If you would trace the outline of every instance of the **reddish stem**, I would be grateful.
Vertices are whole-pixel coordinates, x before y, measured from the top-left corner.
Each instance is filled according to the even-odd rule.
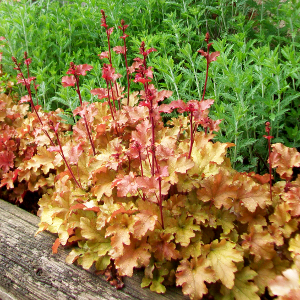
[[[123,19],[122,18],[121,23],[122,27],[118,27],[123,30],[123,36],[121,38],[123,39],[124,43],[124,55],[126,68],[127,78],[127,97],[128,97],[127,101],[127,105],[129,105],[129,101],[130,85],[130,76],[128,67],[127,54],[126,41],[126,37],[128,37],[129,36],[125,34],[125,31],[128,25],[125,26],[125,23]]]
[[[111,51],[110,40],[110,36],[108,32],[108,30],[106,30],[107,37],[108,43],[109,55],[109,59],[111,66],[112,64]]]
[[[93,154],[95,157],[96,153],[95,147],[94,145],[89,128],[86,118],[85,114],[83,117],[89,140],[92,148]],[[79,86],[79,76],[75,74],[74,75],[76,83],[76,87],[75,89],[79,97],[81,108],[83,105],[83,103]]]
[[[115,113],[116,112],[116,108],[114,95],[113,92],[112,85],[111,81],[109,81],[110,87],[112,94],[112,100],[114,108]]]
[[[55,133],[57,140],[60,150],[60,153],[63,159],[64,160],[67,167],[77,186],[82,189],[82,188],[81,184],[77,181],[74,174],[65,157],[63,151],[59,138],[57,131],[55,131]]]
[[[203,91],[203,95],[201,101],[203,101],[205,96],[207,84],[208,78],[208,72],[210,63],[209,56],[209,49],[211,45],[210,44],[207,44],[207,54],[206,61],[207,59],[206,71],[206,75],[204,87]],[[207,42],[208,43],[208,39]]]
[[[112,116],[112,117],[114,121],[114,116],[113,109],[111,103],[109,89],[109,85],[108,80],[106,80],[108,95],[108,102]]]
[[[52,146],[56,146],[48,133],[44,128],[43,130],[44,125],[34,105],[33,101],[30,87],[30,83],[28,83],[20,67],[15,58],[13,58],[13,60],[17,67],[16,69],[19,71],[24,81],[25,86],[28,92],[30,98],[30,102],[33,109],[39,121],[42,126],[42,130],[46,135],[49,139]],[[59,154],[61,155],[75,182],[79,188],[82,188],[77,181],[68,163],[67,162],[62,149],[57,132],[55,131],[56,136],[59,144],[60,150]],[[28,73],[29,75],[28,64],[27,66]]]

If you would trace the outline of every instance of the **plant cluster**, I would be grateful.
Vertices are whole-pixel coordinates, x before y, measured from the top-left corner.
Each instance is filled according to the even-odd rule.
[[[224,119],[216,136],[216,140],[235,143],[236,147],[228,150],[234,168],[240,171],[254,171],[262,175],[268,168],[265,163],[268,156],[265,140],[261,139],[264,129],[264,122],[270,118],[271,126],[275,141],[291,147],[300,147],[299,90],[299,20],[300,2],[296,0],[289,1],[273,0],[256,1],[250,0],[235,1],[227,0],[214,1],[208,0],[203,1],[183,0],[180,4],[176,1],[152,0],[101,1],[87,0],[64,1],[62,6],[59,1],[42,0],[38,1],[23,1],[19,2],[4,1],[0,2],[0,35],[6,36],[8,47],[4,48],[3,65],[7,73],[12,73],[11,56],[21,59],[24,48],[31,57],[35,57],[33,64],[33,74],[41,86],[38,91],[44,110],[54,110],[59,107],[64,109],[65,119],[72,125],[75,121],[71,113],[80,103],[77,93],[72,89],[64,89],[59,83],[66,64],[72,61],[76,64],[91,63],[94,54],[104,51],[106,36],[105,32],[97,33],[101,16],[100,8],[106,9],[116,28],[123,15],[126,23],[130,23],[131,38],[126,47],[133,49],[128,54],[128,61],[132,61],[133,55],[139,49],[141,39],[148,45],[159,50],[160,56],[155,54],[149,59],[148,64],[155,67],[153,74],[153,82],[158,89],[165,89],[175,91],[168,101],[182,99],[201,99],[205,80],[206,61],[202,56],[198,56],[192,50],[199,46],[198,35],[209,30],[213,39],[218,40],[213,46],[215,51],[221,52],[221,56],[210,69],[206,91],[207,97],[215,99],[214,109],[209,112],[212,119]],[[96,85],[101,86],[101,66],[100,62],[96,62],[81,88],[82,96],[91,103],[95,100],[88,92]],[[126,73],[126,62],[113,52],[114,67],[122,73]],[[131,90],[139,91],[139,85],[131,82]],[[125,76],[117,82],[129,86]],[[176,113],[164,116],[164,121],[175,117]],[[112,43],[117,44],[118,36],[111,35]],[[20,88],[19,94],[24,94],[24,89]]]
[[[73,112],[74,126],[64,123],[60,116],[62,110],[44,112],[39,105],[38,88],[30,71],[31,60],[25,51],[24,60],[25,69],[13,56],[18,82],[26,88],[28,94],[22,98],[19,105],[13,105],[9,97],[3,95],[1,106],[1,143],[10,146],[3,155],[10,157],[5,165],[1,166],[2,176],[1,186],[8,192],[27,186],[33,190],[42,189],[43,195],[39,202],[39,215],[41,219],[38,232],[46,230],[59,235],[52,248],[55,253],[60,245],[74,245],[66,260],[70,263],[76,262],[86,269],[93,266],[109,275],[109,281],[117,287],[121,287],[120,276],[132,276],[134,269],[143,267],[145,275],[141,285],[159,293],[165,292],[168,285],[181,286],[183,293],[193,299],[202,299],[207,293],[216,299],[257,300],[268,291],[283,300],[296,300],[299,295],[300,215],[299,205],[300,179],[293,172],[293,168],[300,167],[300,155],[295,148],[289,148],[279,143],[272,144],[271,123],[265,124],[269,169],[265,175],[235,171],[226,153],[235,144],[215,141],[216,133],[220,130],[221,120],[213,120],[208,113],[215,101],[206,97],[210,66],[217,63],[222,54],[211,51],[210,34],[205,35],[206,49],[198,51],[206,62],[206,71],[203,90],[199,99],[164,101],[173,97],[170,90],[158,90],[153,83],[153,69],[147,62],[156,49],[146,47],[142,41],[138,55],[129,66],[126,42],[126,24],[123,20],[119,27],[123,46],[111,47],[113,27],[108,27],[105,12],[101,10],[101,23],[107,37],[108,49],[98,55],[103,62],[102,75],[104,87],[93,88],[90,92],[100,100],[92,103],[85,102],[82,93],[83,77],[94,68],[90,65],[71,63],[66,75],[61,80],[64,89],[74,89],[80,104]],[[127,90],[117,82],[121,76],[113,65],[113,52],[123,55],[125,61]],[[163,117],[166,113],[176,115],[165,122]],[[279,179],[275,184],[272,169],[276,169]],[[140,85],[140,91],[131,90],[131,84]],[[289,287],[283,291],[279,288],[287,283]]]
[[[45,124],[52,119],[55,123],[61,121],[59,114],[61,110],[47,113],[39,111],[39,121],[36,114],[30,112],[28,104],[20,104],[8,95],[1,93],[0,96],[0,194],[0,198],[19,205],[23,207],[28,207],[33,213],[37,212],[38,207],[35,205],[40,197],[46,192],[48,188],[52,187],[56,172],[54,167],[50,169],[44,166],[44,159],[43,155],[38,156],[41,147],[45,144],[44,129],[36,128],[38,122],[41,121]],[[62,132],[69,130],[69,125],[62,125]],[[35,109],[39,110],[40,106],[35,106]],[[20,102],[24,102],[24,97]]]
[[[21,69],[21,64],[17,64],[16,69],[20,72],[15,80],[2,71],[0,79],[2,90],[0,97],[0,194],[0,198],[8,201],[30,210],[31,212],[36,213],[38,208],[36,204],[39,199],[53,183],[55,175],[55,169],[50,170],[43,167],[43,161],[41,157],[36,156],[38,148],[45,144],[44,135],[47,129],[44,125],[51,120],[56,123],[62,120],[59,115],[63,111],[58,109],[54,112],[40,112],[41,106],[33,104],[30,84],[34,81],[34,91],[37,92],[38,87],[35,83],[35,77],[30,76],[29,67],[32,59],[25,58],[26,71],[28,78],[25,78]],[[20,83],[28,88],[29,95],[22,97],[18,104],[18,95],[14,89],[15,82]],[[62,127],[62,132],[69,130],[70,126],[64,123]],[[35,162],[35,166],[28,166],[27,162],[33,159]],[[31,98],[31,106],[34,113],[30,112],[28,104],[26,104]],[[36,129],[36,123],[40,123],[42,127]]]

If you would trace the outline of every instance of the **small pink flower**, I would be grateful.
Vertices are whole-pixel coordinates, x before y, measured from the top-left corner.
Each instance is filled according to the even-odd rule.
[[[27,58],[29,59],[25,59],[24,64],[26,64],[28,66],[31,64],[32,60],[31,58]]]

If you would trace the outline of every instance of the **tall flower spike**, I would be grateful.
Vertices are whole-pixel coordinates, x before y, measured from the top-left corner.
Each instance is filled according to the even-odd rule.
[[[208,77],[208,72],[209,66],[212,61],[215,61],[220,54],[220,52],[218,51],[214,52],[210,54],[209,55],[209,50],[211,46],[214,43],[209,43],[210,36],[208,32],[207,32],[204,39],[207,44],[207,52],[203,51],[202,49],[198,50],[199,53],[206,58],[207,62],[206,75],[204,87],[203,91],[203,95],[201,101],[203,101],[205,96],[206,89]]]
[[[129,105],[129,101],[130,85],[130,77],[127,58],[126,40],[126,39],[128,36],[125,32],[125,31],[129,25],[125,25],[125,22],[122,18],[121,22],[121,26],[118,27],[121,31],[122,29],[123,35],[119,38],[123,39],[124,43],[124,51],[123,56],[124,54],[126,68],[127,80],[127,105]]]
[[[106,23],[106,18],[105,13],[103,9],[101,9],[102,18],[101,19],[101,26],[105,27],[107,30],[108,27]]]
[[[64,76],[62,79],[62,83],[63,87],[71,86],[75,86],[75,89],[78,95],[81,107],[83,107],[83,103],[79,86],[79,77],[80,75],[85,76],[87,71],[90,71],[93,67],[90,65],[86,64],[80,65],[76,65],[72,62],[70,62],[70,67],[68,71],[67,70],[67,74],[73,74],[70,76]],[[87,133],[92,149],[94,155],[96,155],[96,152],[93,140],[92,139],[90,131],[87,120],[85,115],[83,115],[83,117]]]

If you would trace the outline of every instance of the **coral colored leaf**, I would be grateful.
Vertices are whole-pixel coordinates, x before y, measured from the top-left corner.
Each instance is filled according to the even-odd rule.
[[[0,188],[4,186],[6,186],[7,189],[13,189],[14,187],[14,182],[16,181],[19,170],[17,169],[13,170],[15,171],[10,171],[3,174],[2,177],[0,185]]]
[[[143,55],[147,55],[146,56],[150,54],[151,52],[155,52],[158,51],[154,48],[150,48],[146,50],[143,54]]]
[[[113,219],[116,215],[121,214],[127,213],[126,214],[130,215],[136,212],[136,210],[128,210],[122,206],[120,208],[116,210],[112,213],[110,218],[112,219],[112,217]]]
[[[106,81],[110,82],[108,81],[114,81],[122,76],[120,74],[115,74],[115,69],[109,64],[105,64],[103,65],[102,74],[102,79],[103,77]]]
[[[164,179],[168,181],[172,184],[174,184],[178,183],[178,179],[179,181],[177,174],[180,173],[184,174],[195,165],[193,161],[185,156],[174,157],[170,156],[168,160],[168,168],[169,176]]]
[[[94,185],[91,190],[92,194],[96,196],[98,200],[100,200],[104,194],[108,197],[110,197],[112,195],[112,191],[113,187],[112,184],[115,177],[114,178],[114,173],[111,171],[108,170],[105,172],[96,173],[94,176]]]
[[[159,182],[156,177],[152,176],[152,177],[141,176],[136,178],[136,181],[138,185],[146,195],[156,194],[159,189]],[[169,184],[164,181],[162,181],[161,184],[161,194],[163,195],[167,195],[170,187],[170,184]]]
[[[201,188],[197,190],[198,199],[205,202],[210,201],[219,209],[223,206],[228,210],[232,205],[232,201],[237,195],[237,187],[232,183],[232,179],[228,172],[223,169],[221,169],[217,175],[206,178],[201,182]]]
[[[276,168],[276,172],[279,174],[282,179],[285,179],[290,180],[293,173],[292,167],[300,167],[300,153],[295,149],[297,148],[291,148],[287,147],[280,143],[277,143],[272,145],[272,151],[270,156],[270,160],[272,164],[273,165],[271,166]]]
[[[55,158],[55,154],[51,152],[50,152],[44,147],[39,147],[38,149],[38,153],[29,160],[25,162],[24,167],[25,165],[25,169],[30,169],[31,167],[35,173],[40,166],[43,171],[45,175],[46,174],[48,173],[50,169],[54,169],[54,167],[53,162]]]
[[[57,238],[54,243],[52,247],[52,253],[56,254],[58,250],[58,248],[60,244],[60,240],[61,239]]]
[[[113,48],[113,52],[114,51],[118,54],[123,54],[124,56],[125,52],[125,47],[123,46],[117,46]]]
[[[176,250],[176,246],[174,242],[171,240],[174,240],[174,235],[170,233],[159,233],[161,234],[157,234],[150,236],[149,241],[152,247],[152,252],[154,253],[154,257],[159,261],[169,260],[173,259],[175,260],[179,258],[180,254],[178,250]]]
[[[235,249],[235,244],[224,239],[219,242],[216,240],[212,242],[209,246],[210,250],[206,258],[210,261],[210,266],[215,272],[217,278],[220,279],[223,284],[229,289],[233,288],[234,283],[235,273],[237,269],[235,262],[239,262],[243,261],[243,256],[240,251]]]
[[[152,215],[152,212],[146,211],[144,210],[139,213],[134,217],[136,221],[133,227],[134,227],[134,231],[133,236],[138,239],[140,239],[149,231],[153,231],[157,222],[158,218],[156,215]]]
[[[93,69],[94,68],[90,65],[86,64],[81,64],[83,65],[77,65],[75,70],[75,74],[77,75],[81,75],[85,76],[87,71],[89,71]]]
[[[90,91],[92,93],[90,94],[96,95],[98,96],[98,100],[99,98],[100,100],[104,98],[107,98],[108,96],[108,94],[107,89],[103,88],[98,88],[94,89]]]
[[[69,163],[72,164],[77,164],[78,162],[79,157],[80,157],[83,152],[84,148],[83,150],[82,143],[78,143],[76,146],[70,147],[69,154]]]
[[[78,204],[73,205],[70,207],[70,211],[78,209],[83,209],[87,207],[82,203],[76,203]]]
[[[237,179],[239,180],[237,181],[242,183],[239,188],[237,192],[237,200],[241,202],[250,212],[254,212],[258,206],[262,208],[263,208],[267,207],[265,206],[271,204],[270,193],[268,187],[265,185],[263,186],[259,184],[255,183],[253,179],[244,175],[238,175]]]
[[[209,109],[212,104],[213,106],[214,100],[212,99],[206,99],[208,100],[201,101],[197,103],[199,106],[198,110],[200,111],[204,111]]]
[[[138,268],[146,266],[149,264],[151,255],[149,251],[150,249],[150,245],[148,244],[146,239],[145,239],[140,242],[138,240],[134,240],[129,244],[131,245],[124,245],[123,255],[115,260],[116,267],[117,267],[121,276],[132,276],[133,274],[133,270],[134,268]]]
[[[24,95],[26,96],[21,97],[20,103],[26,103],[31,101],[31,99],[29,95]]]
[[[76,77],[72,75],[70,76],[66,76],[62,77],[62,83],[63,87],[74,86],[76,82],[75,78]]]
[[[209,53],[209,59],[208,57],[209,62],[216,61],[217,58],[220,54],[220,52],[218,51],[214,52],[213,51],[210,55]]]
[[[70,207],[70,211],[78,209],[88,210],[90,211],[99,212],[100,210],[100,208],[98,207],[88,207],[86,202],[84,205],[83,203],[79,203],[77,204],[76,204]]]
[[[133,225],[135,221],[132,216],[128,216],[127,214],[118,214],[114,220],[114,224],[113,224],[106,229],[106,236],[112,236],[111,239],[111,244],[113,248],[111,252],[111,256],[114,258],[120,257],[123,253],[124,245],[130,245],[130,235],[133,231]]]
[[[208,291],[205,282],[210,283],[215,281],[214,276],[214,271],[209,268],[208,261],[201,257],[199,258],[194,258],[190,261],[186,260],[181,261],[181,262],[177,269],[176,276],[176,286],[182,286],[182,290],[184,295],[189,295],[190,299],[195,300],[200,300]]]
[[[178,109],[178,112],[181,113],[188,111],[188,105],[182,100],[174,100],[176,101],[172,101],[169,105],[172,109]]]
[[[296,289],[292,289],[287,295],[279,297],[278,300],[299,300],[300,298],[300,288]]]
[[[178,173],[185,173],[195,165],[193,161],[189,159],[185,156],[180,156],[176,158],[176,161],[174,171]]]
[[[173,92],[168,90],[163,90],[159,92],[158,91],[157,95],[154,100],[156,102],[160,102],[164,100],[166,98],[168,98],[172,96]]]
[[[262,258],[267,260],[272,258],[277,255],[274,249],[274,240],[271,236],[268,231],[264,231],[261,229],[257,230],[256,228],[252,227],[251,228],[251,232],[248,234],[241,235],[244,241],[242,242],[242,246],[245,250],[249,249],[250,253],[254,255],[254,262],[258,262]]]
[[[146,120],[136,126],[136,130],[132,132],[132,140],[138,143],[138,145],[142,145],[143,147],[150,146],[151,142],[151,129],[150,131],[151,125],[148,120]]]
[[[298,185],[297,187],[293,187],[289,189],[289,191],[282,196],[283,198],[286,202],[288,206],[288,210],[290,211],[291,216],[300,216],[300,188]]]
[[[281,246],[284,242],[283,237],[287,238],[288,237],[296,230],[297,230],[298,224],[295,220],[296,219],[291,220],[291,216],[289,212],[290,208],[288,204],[284,202],[281,203],[275,207],[275,212],[271,215],[270,215],[269,219],[272,224],[272,226],[274,233],[272,234],[275,234],[276,230],[279,234],[279,237],[276,238],[276,244]]]
[[[129,194],[134,195],[137,193],[139,186],[136,181],[136,178],[133,172],[130,172],[129,175],[125,175],[124,177],[115,179],[113,182],[113,186],[117,186],[117,193],[119,197],[126,197],[128,193]]]
[[[99,54],[98,55],[101,60],[105,58],[108,58],[108,51],[103,51],[105,52],[102,52]]]
[[[14,158],[16,157],[12,151],[1,151],[0,154],[0,169],[2,169],[4,173],[8,172],[10,168],[13,168],[14,166]]]
[[[58,146],[50,146],[46,149],[50,152],[60,152],[60,147]]]
[[[269,288],[274,295],[279,296],[283,296],[287,295],[288,296],[292,289],[299,289],[300,292],[299,278],[299,274],[297,270],[295,269],[288,269],[286,270],[282,272],[283,276],[277,276],[273,281],[272,279],[269,283]],[[286,298],[289,299],[291,298]],[[297,299],[299,298],[294,298]]]
[[[161,104],[158,109],[159,112],[162,113],[171,113],[173,111],[173,107],[172,107],[171,103],[169,104]]]

